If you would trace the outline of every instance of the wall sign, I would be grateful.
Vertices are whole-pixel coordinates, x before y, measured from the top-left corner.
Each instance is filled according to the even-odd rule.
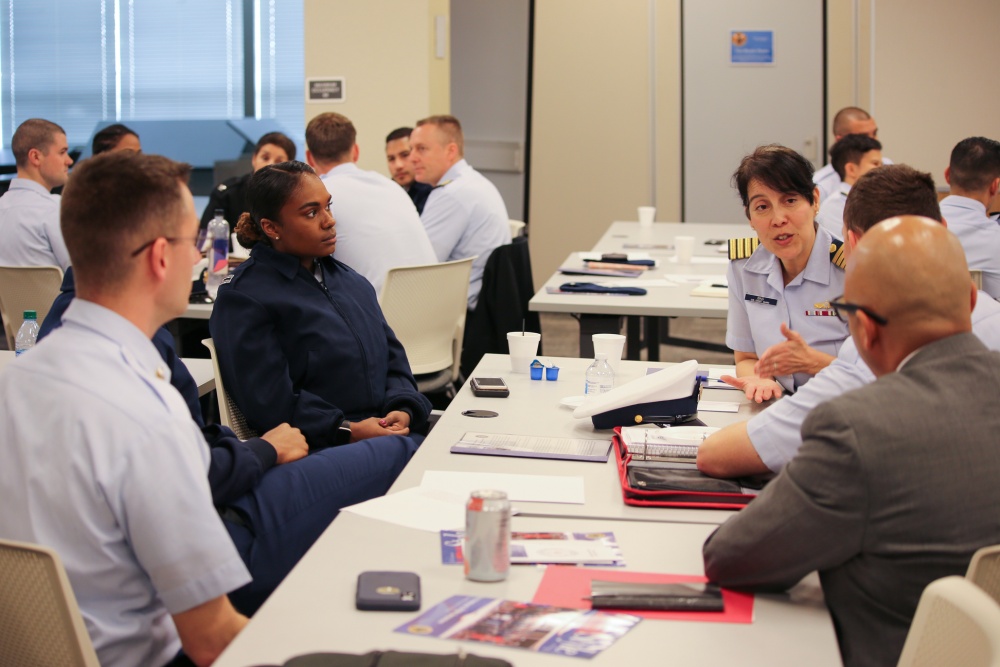
[[[773,31],[742,31],[732,30],[730,34],[730,64],[747,64],[766,65],[774,64]]]
[[[307,101],[312,103],[315,102],[344,102],[346,98],[346,82],[344,77],[329,77],[325,78],[313,78],[307,79]]]

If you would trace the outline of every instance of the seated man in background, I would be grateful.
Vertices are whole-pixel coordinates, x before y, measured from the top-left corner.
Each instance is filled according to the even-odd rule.
[[[705,576],[722,586],[763,591],[784,590],[818,569],[845,666],[896,665],[923,588],[940,577],[964,574],[976,549],[1000,542],[1000,526],[992,509],[1000,505],[1000,462],[995,443],[1000,421],[994,402],[1000,391],[1000,357],[972,334],[971,313],[978,294],[970,280],[963,250],[954,235],[936,221],[910,216],[882,221],[857,242],[848,263],[844,297],[830,304],[849,324],[856,348],[878,380],[818,406],[803,423],[801,451],[754,501],[719,527],[704,544]]]
[[[841,139],[830,149],[831,163],[841,180],[837,190],[823,201],[815,220],[838,239],[843,233],[843,211],[850,189],[859,178],[872,169],[882,166],[881,142],[866,135],[850,134]]]
[[[198,229],[193,199],[185,184],[190,168],[162,157],[120,152],[85,160],[68,186],[61,212],[62,228],[77,277],[78,297],[66,312],[64,326],[0,374],[0,491],[5,507],[0,514],[0,537],[51,546],[61,557],[102,666],[172,665],[181,649],[198,665],[209,665],[247,623],[225,596],[251,579],[214,509],[205,475],[209,453],[180,396],[169,383],[169,371],[149,339],[161,325],[185,311],[192,267],[200,257],[194,243]]]
[[[330,112],[319,114],[311,120],[306,127],[307,161],[320,177],[332,197],[331,211],[336,222],[336,249],[333,255],[335,259],[348,265],[368,280],[380,295],[388,270],[400,266],[434,264],[438,261],[433,248],[414,205],[404,192],[385,176],[372,171],[361,170],[357,166],[360,150],[356,141],[356,131],[351,121],[343,115]]]
[[[462,129],[457,117],[441,115],[419,120],[410,138],[412,148],[411,159],[417,181],[435,186],[420,217],[440,262],[476,257],[471,268],[468,305],[470,311],[475,309],[482,283],[484,268],[490,254],[495,248],[512,242],[508,215],[503,199],[495,186],[465,161]]]
[[[10,141],[17,165],[17,177],[12,180],[8,190],[0,199],[0,228],[4,239],[0,246],[0,266],[59,266],[64,272],[71,262],[60,228],[59,215],[60,196],[51,194],[51,190],[65,184],[73,161],[69,154],[65,131],[54,123],[41,119],[28,119],[18,127]]]
[[[706,439],[699,448],[698,467],[703,473],[718,477],[735,477],[780,471],[795,455],[802,443],[801,426],[809,412],[819,404],[874,381],[875,377],[860,356],[852,338],[847,338],[835,360],[792,396],[781,399],[748,421],[731,424]],[[873,170],[860,179],[852,190],[845,209],[845,252],[849,257],[853,248],[867,230],[883,219],[899,215],[917,215],[941,221],[934,182],[930,175],[903,165],[890,165]],[[989,349],[1000,350],[1000,304],[981,292],[972,315],[973,331]]]
[[[419,213],[422,213],[426,201],[433,187],[415,180],[413,168],[410,158],[411,151],[410,138],[412,127],[401,127],[391,132],[386,138],[386,155],[391,178],[407,192]]]
[[[225,220],[229,223],[230,229],[234,229],[241,214],[247,211],[246,198],[246,187],[252,173],[265,166],[296,159],[296,147],[294,142],[282,132],[270,132],[260,137],[255,146],[251,161],[251,172],[241,176],[228,179],[214,188],[210,195],[209,201],[203,212],[200,225],[201,229],[207,229],[209,222],[214,218],[215,210],[221,209]]]
[[[837,112],[831,124],[835,142],[839,142],[844,137],[850,134],[864,134],[874,139],[878,139],[878,127],[876,121],[864,110],[857,107],[845,107]],[[813,180],[820,193],[820,204],[836,191],[841,178],[833,166],[829,163],[814,173]],[[882,164],[892,164],[891,160],[883,157]]]
[[[1000,224],[987,216],[987,207],[1000,190],[1000,142],[982,137],[972,137],[959,142],[952,151],[949,165],[945,171],[945,178],[950,187],[950,195],[940,202],[941,211],[951,230],[958,238],[965,251],[970,270],[981,270],[983,290],[995,299],[1000,298]]]

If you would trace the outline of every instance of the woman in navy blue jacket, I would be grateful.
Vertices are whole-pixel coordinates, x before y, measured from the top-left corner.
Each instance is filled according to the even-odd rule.
[[[263,168],[252,175],[247,192],[249,213],[243,213],[235,229],[241,245],[252,248],[251,255],[220,287],[210,323],[226,388],[253,428],[262,433],[285,421],[301,429],[312,449],[343,444],[382,435],[405,435],[423,429],[432,406],[417,390],[404,350],[384,319],[372,285],[352,269],[330,257],[336,246],[335,222],[329,210],[331,198],[325,186],[308,165],[300,162],[287,162]]]

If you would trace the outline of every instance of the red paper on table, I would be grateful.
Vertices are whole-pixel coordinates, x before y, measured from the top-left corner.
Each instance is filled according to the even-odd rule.
[[[703,576],[666,574],[603,570],[569,566],[548,566],[532,601],[537,604],[544,604],[577,609],[590,609],[590,581],[597,580],[620,582],[677,583],[695,582],[700,583],[708,580]],[[650,619],[677,620],[747,624],[752,623],[754,595],[722,589],[725,610],[720,612],[617,610]]]

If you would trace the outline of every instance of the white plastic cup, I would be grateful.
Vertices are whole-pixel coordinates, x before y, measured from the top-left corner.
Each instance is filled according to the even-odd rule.
[[[649,206],[640,206],[638,209],[638,220],[641,226],[647,227],[652,226],[655,218],[656,208]]]
[[[688,264],[692,262],[695,243],[695,238],[692,236],[675,236],[674,243],[677,263]]]
[[[607,360],[617,376],[622,358],[626,339],[626,335],[605,333],[597,333],[592,336],[593,345],[595,354],[602,353],[606,354]]]
[[[540,339],[540,333],[528,332],[523,332],[508,332],[507,335],[511,364],[511,370],[515,373],[529,374],[530,366],[535,357]]]

